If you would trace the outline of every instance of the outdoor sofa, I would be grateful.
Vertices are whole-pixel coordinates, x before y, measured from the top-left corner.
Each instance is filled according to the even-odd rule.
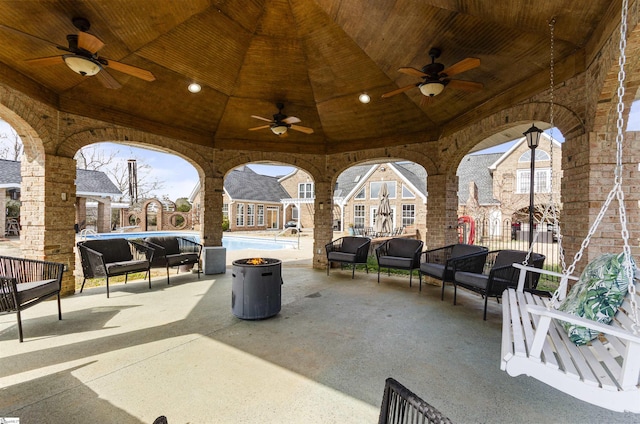
[[[107,238],[82,241],[77,244],[80,255],[84,277],[80,292],[81,293],[88,278],[106,278],[107,297],[109,297],[109,278],[114,276],[125,275],[125,284],[130,273],[146,272],[149,284],[151,290],[151,281],[150,268],[154,253],[154,249],[140,242],[123,238]]]

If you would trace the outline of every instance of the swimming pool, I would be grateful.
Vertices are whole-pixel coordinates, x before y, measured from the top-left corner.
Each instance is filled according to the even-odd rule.
[[[231,236],[223,234],[222,244],[227,250],[232,251],[248,249],[265,250],[275,250],[295,248],[297,246],[297,242],[290,240],[275,240],[271,238],[264,238],[240,236]],[[107,233],[88,234],[83,237],[89,239],[126,238],[136,239],[154,236],[176,236],[183,237],[200,243],[200,233],[190,232],[160,231],[150,231],[148,232]]]

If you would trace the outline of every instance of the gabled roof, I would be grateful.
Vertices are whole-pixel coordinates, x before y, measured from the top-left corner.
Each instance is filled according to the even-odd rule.
[[[76,195],[85,196],[91,195],[94,196],[122,196],[121,192],[108,176],[104,172],[89,170],[77,169],[76,180]],[[0,159],[0,188],[20,188],[21,180],[21,170],[19,161]]]
[[[104,172],[92,170],[76,169],[76,193],[83,195],[118,196],[122,196],[122,192],[118,188]]]
[[[390,164],[394,167],[419,191],[422,196],[426,197],[427,193],[427,175],[426,171],[422,166],[412,162],[398,162]]]
[[[277,177],[267,176],[256,173],[247,166],[243,166],[228,173],[224,181],[224,188],[231,199],[238,200],[246,200],[272,202],[278,202],[282,199],[291,197],[289,195],[280,184]]]
[[[356,186],[360,185],[367,176],[377,165],[367,164],[369,165],[359,165],[353,166],[347,169],[340,174],[337,179],[337,186],[334,191],[334,196],[345,198],[353,191]]]
[[[507,158],[517,149],[519,148],[521,144],[526,142],[526,138],[522,137],[515,143],[507,151],[500,155],[498,159],[494,163],[490,165],[490,170],[494,170]],[[553,139],[553,149],[558,148],[561,152],[562,144],[555,139]],[[551,141],[551,137],[547,134],[543,133],[539,136],[548,140],[546,141]]]
[[[469,185],[471,181],[474,181],[478,189],[478,201],[480,205],[500,204],[493,196],[493,179],[489,167],[499,159],[504,154],[500,153],[489,154],[466,155],[461,162],[457,171],[459,187],[458,188],[458,200],[459,204],[466,204],[469,197]]]

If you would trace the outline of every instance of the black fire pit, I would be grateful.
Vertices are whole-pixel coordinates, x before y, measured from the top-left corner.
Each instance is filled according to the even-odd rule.
[[[232,262],[232,312],[237,318],[252,320],[267,318],[278,314],[281,309],[281,260],[270,258],[253,258],[251,259],[241,259]]]

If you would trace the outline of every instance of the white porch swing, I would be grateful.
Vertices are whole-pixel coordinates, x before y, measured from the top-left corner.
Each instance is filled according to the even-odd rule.
[[[640,344],[637,285],[640,276],[631,256],[622,182],[623,110],[625,49],[626,41],[628,0],[623,0],[621,17],[618,85],[616,160],[614,185],[570,266],[561,274],[517,264],[513,265],[521,270],[518,288],[506,290],[503,295],[503,318],[501,368],[512,376],[527,375],[586,402],[615,411],[640,413]],[[614,198],[618,200],[618,213],[622,229],[623,251],[618,257],[622,266],[616,281],[628,282],[626,294],[613,319],[608,325],[563,311],[559,301],[565,299],[569,280],[580,280],[571,275]],[[526,273],[522,270],[555,276],[561,278],[559,287],[550,300],[524,290]],[[573,342],[562,322],[579,326],[586,331],[591,330],[598,336],[580,346]],[[553,94],[553,58],[552,60],[551,86]],[[552,58],[553,54],[553,23],[552,26]],[[593,262],[585,268],[594,267]]]

